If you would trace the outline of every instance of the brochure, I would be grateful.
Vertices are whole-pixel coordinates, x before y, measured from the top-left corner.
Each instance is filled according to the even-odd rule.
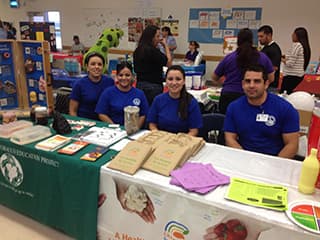
[[[46,151],[53,151],[59,148],[69,142],[71,139],[70,137],[66,137],[61,135],[54,135],[54,136],[40,142],[35,145],[35,148],[38,149]]]
[[[77,141],[75,142],[74,142],[64,147],[59,150],[58,149],[58,153],[70,155],[72,155],[79,151],[81,149],[88,145],[89,143],[81,141]]]
[[[231,200],[245,204],[260,207],[271,209],[279,211],[286,211],[288,204],[287,197],[288,193],[288,189],[280,185],[267,184],[248,180],[239,178],[232,178],[228,189],[225,198]]]
[[[83,160],[91,161],[95,161],[99,158],[110,149],[106,147],[97,146],[96,148],[91,151],[87,153],[80,158]]]

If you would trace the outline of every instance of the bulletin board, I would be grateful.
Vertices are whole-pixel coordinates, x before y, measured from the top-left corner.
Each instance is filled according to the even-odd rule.
[[[1,42],[0,45],[0,109],[9,109],[18,107],[17,87],[16,84],[14,72],[14,67],[12,44],[11,42]]]
[[[192,8],[189,13],[188,41],[194,40],[200,43],[211,43],[222,44],[224,40],[224,37],[237,36],[240,29],[245,28],[249,28],[253,31],[254,37],[254,42],[257,43],[257,31],[260,26],[261,22],[262,8],[196,8],[198,9]]]

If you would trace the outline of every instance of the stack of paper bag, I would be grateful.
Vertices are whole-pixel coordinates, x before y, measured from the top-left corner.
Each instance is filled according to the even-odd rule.
[[[143,168],[168,176],[170,175],[170,172],[178,166],[181,165],[197,152],[198,152],[200,148],[204,145],[202,138],[196,138],[191,136],[187,134],[182,134],[171,134],[161,139],[160,143],[152,154],[147,160],[143,166]]]
[[[143,163],[150,155],[152,151],[152,147],[143,143],[135,141],[132,141],[127,144],[116,156],[107,166],[108,167],[112,169],[118,170],[132,175],[140,168]]]
[[[138,142],[143,143],[150,146],[154,149],[155,149],[165,141],[168,137],[174,135],[172,136],[176,135],[165,131],[155,130],[144,135],[137,139]]]

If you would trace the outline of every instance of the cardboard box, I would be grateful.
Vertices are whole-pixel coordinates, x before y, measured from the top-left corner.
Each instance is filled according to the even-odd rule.
[[[298,110],[299,114],[300,122],[300,133],[304,135],[305,134],[307,135],[309,131],[310,123],[312,116],[312,111],[310,111]]]

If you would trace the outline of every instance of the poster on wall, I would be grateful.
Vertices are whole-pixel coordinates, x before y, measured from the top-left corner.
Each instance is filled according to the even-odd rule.
[[[131,42],[138,42],[143,31],[146,27],[150,25],[154,25],[160,27],[160,23],[161,19],[159,17],[151,18],[131,17],[129,18],[128,19],[128,41]]]
[[[12,46],[10,42],[0,42],[0,109],[9,109],[18,107],[17,90],[14,71],[14,64],[12,50]]]
[[[21,40],[33,40],[42,41],[47,40],[50,44],[50,51],[54,51],[53,52],[57,51],[56,45],[55,24],[52,22],[20,22],[20,30]]]
[[[237,36],[240,29],[245,28],[249,28],[253,31],[254,37],[254,43],[257,44],[257,30],[261,23],[262,8],[225,8],[227,9],[219,8],[208,8],[198,9],[192,8],[189,12],[189,20],[188,37],[188,41],[197,41],[201,43],[215,43],[220,44],[224,42],[225,37],[230,37]]]
[[[131,17],[129,18],[128,19],[128,41],[131,42],[138,42],[139,39],[143,31],[143,19],[139,17]]]
[[[24,64],[27,82],[28,95],[29,99],[29,106],[35,105],[47,106],[46,89],[46,85],[44,68],[43,63],[42,48],[42,44],[37,42],[22,42],[23,52]]]
[[[169,27],[173,36],[179,36],[179,20],[169,19],[165,20],[161,20],[161,28],[165,26]]]

